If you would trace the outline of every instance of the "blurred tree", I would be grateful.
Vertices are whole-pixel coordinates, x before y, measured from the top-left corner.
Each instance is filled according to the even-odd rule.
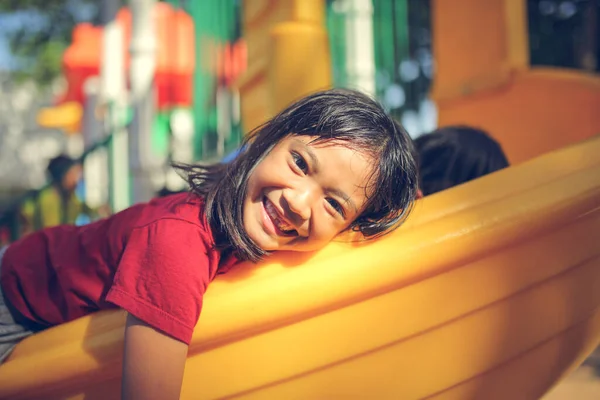
[[[97,22],[99,15],[98,1],[89,0],[0,0],[0,12],[6,15],[13,14],[15,20],[19,22],[3,29],[8,37],[12,54],[16,59],[17,65],[14,74],[17,79],[32,79],[40,85],[48,85],[60,74],[62,53],[71,40],[71,35],[74,25],[81,22]]]

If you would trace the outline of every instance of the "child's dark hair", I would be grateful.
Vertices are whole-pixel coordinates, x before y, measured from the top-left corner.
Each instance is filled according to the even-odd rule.
[[[60,155],[51,159],[49,162],[46,170],[52,182],[56,184],[60,184],[65,175],[72,166],[76,165],[76,161],[69,157],[65,155]]]
[[[419,159],[420,187],[424,195],[432,194],[469,181],[506,167],[510,165],[500,145],[484,131],[476,128],[465,126],[447,126],[419,137],[415,141],[415,145]]]
[[[364,210],[348,229],[361,232],[366,239],[383,235],[401,224],[409,214],[416,196],[418,183],[417,170],[412,141],[403,128],[389,117],[376,102],[364,94],[349,90],[334,89],[310,95],[291,105],[267,122],[257,128],[246,137],[240,154],[231,163],[223,164],[192,166],[176,166],[185,172],[192,192],[204,198],[207,219],[215,235],[216,246],[222,250],[235,250],[241,259],[257,261],[267,254],[248,237],[243,226],[243,201],[247,188],[247,181],[253,170],[278,142],[288,136],[316,136],[315,142],[337,141],[372,156],[376,163],[373,173],[367,186],[368,199]]]

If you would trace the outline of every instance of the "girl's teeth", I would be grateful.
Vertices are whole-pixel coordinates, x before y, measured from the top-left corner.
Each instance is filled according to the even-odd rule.
[[[279,230],[284,231],[289,231],[293,229],[293,227],[285,222],[281,221],[276,210],[275,211],[274,207],[268,199],[267,202],[266,207],[269,215]]]

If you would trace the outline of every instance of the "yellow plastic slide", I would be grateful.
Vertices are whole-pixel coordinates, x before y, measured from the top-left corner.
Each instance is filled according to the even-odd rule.
[[[419,201],[412,219],[397,232],[367,245],[332,244],[317,255],[280,254],[258,266],[244,265],[216,280],[210,287],[189,354],[182,394],[183,399],[477,399],[538,399],[565,374],[578,365],[600,341],[600,136]],[[57,327],[23,341],[0,370],[0,399],[106,399],[118,396],[124,315],[120,312],[104,312]]]

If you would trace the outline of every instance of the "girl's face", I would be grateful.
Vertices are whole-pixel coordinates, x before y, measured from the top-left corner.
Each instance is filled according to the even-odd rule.
[[[254,170],[249,178],[246,197],[244,201],[243,218],[244,227],[248,235],[262,249],[268,251],[282,250],[313,251],[323,247],[344,230],[361,214],[367,200],[365,188],[375,163],[373,159],[342,144],[333,142],[316,144],[309,143],[316,138],[308,136],[289,136],[279,142]]]

